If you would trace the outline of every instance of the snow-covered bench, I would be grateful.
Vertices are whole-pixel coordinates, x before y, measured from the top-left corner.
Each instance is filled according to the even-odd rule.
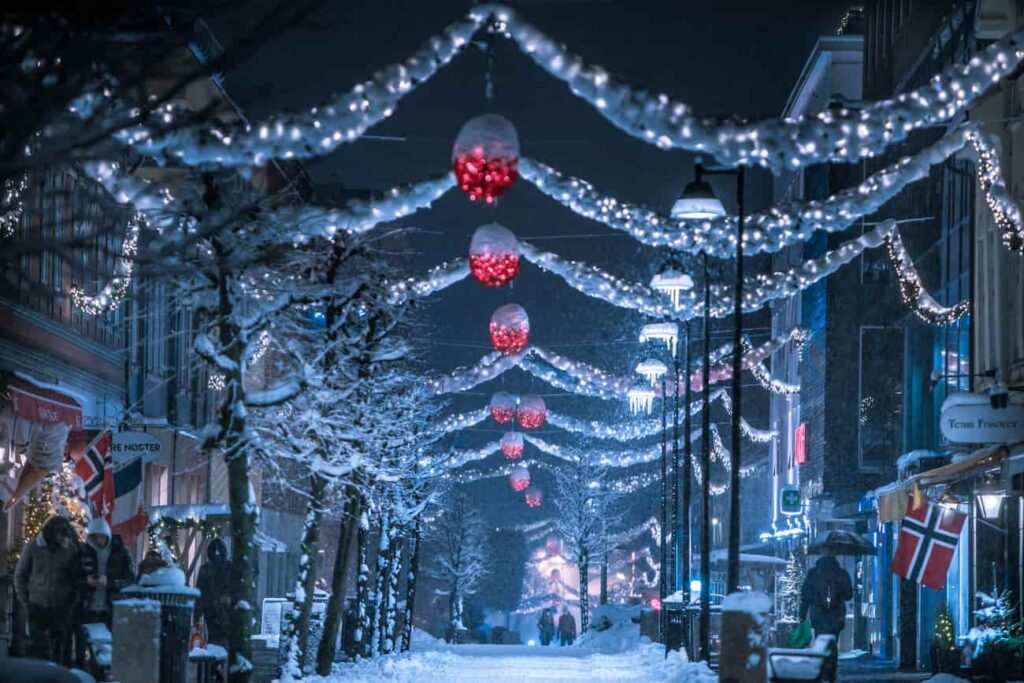
[[[836,660],[832,652],[837,646],[835,635],[817,635],[809,648],[772,648],[768,650],[769,683],[802,683],[834,680],[836,673],[833,669]]]

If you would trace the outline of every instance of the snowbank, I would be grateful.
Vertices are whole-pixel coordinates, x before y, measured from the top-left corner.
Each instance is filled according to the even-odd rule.
[[[948,673],[941,673],[927,679],[924,683],[969,683],[967,680],[960,678]]]
[[[641,639],[639,623],[633,623],[633,619],[639,620],[642,607],[638,605],[633,606],[606,604],[593,609],[590,623],[592,628],[578,638],[574,646],[587,652],[610,654],[623,652],[651,642],[646,636]],[[607,628],[601,628],[606,624]]]

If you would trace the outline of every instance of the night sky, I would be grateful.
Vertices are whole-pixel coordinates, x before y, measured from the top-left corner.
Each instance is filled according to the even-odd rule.
[[[619,197],[666,210],[692,175],[692,156],[680,151],[664,152],[620,132],[503,39],[495,39],[492,101],[485,97],[486,54],[472,47],[400,103],[396,114],[359,141],[307,166],[322,202],[339,196],[339,188],[358,190],[385,188],[434,174],[449,167],[452,141],[465,120],[484,112],[497,112],[517,126],[523,152],[565,173],[580,176]],[[778,116],[818,35],[833,33],[849,1],[777,2],[722,0],[715,2],[596,2],[549,0],[511,2],[529,21],[576,52],[633,85],[668,94],[707,115]],[[466,11],[467,2],[375,0],[371,2],[329,1],[300,26],[283,31],[240,68],[225,74],[225,87],[249,117],[321,103],[331,92],[346,90],[387,64],[404,59],[425,40]],[[533,343],[625,375],[646,354],[635,341],[642,317],[579,294],[525,262],[512,289],[487,290],[470,278],[437,295],[426,310],[421,331],[424,360],[437,374],[474,363],[491,350],[486,327],[493,309],[513,300],[530,313]],[[545,250],[597,265],[619,276],[647,282],[665,258],[622,234],[578,217],[520,181],[494,208],[472,204],[457,190],[403,224],[422,229],[409,239],[409,276],[466,253],[475,227],[495,220]],[[496,389],[543,394],[550,408],[578,417],[615,420],[629,416],[625,404],[563,395],[516,369],[497,382],[452,399],[453,411],[479,409]],[[211,17],[213,31],[230,50],[234,34],[258,16],[252,8]],[[517,509],[527,515],[548,516],[551,510],[528,511],[503,480],[491,480],[484,489],[501,502],[494,510]],[[755,388],[745,393],[745,412],[756,426],[767,426],[767,393]],[[495,424],[482,423],[479,429],[463,432],[453,442],[460,447],[478,447],[501,436]],[[756,175],[748,184],[747,210],[759,209],[770,200],[768,178]],[[768,318],[763,313],[748,320],[754,340],[764,340]],[[733,202],[730,178],[714,180],[727,207]],[[744,460],[763,457],[765,447],[744,446]],[[727,341],[732,321],[726,320],[713,346]],[[569,436],[548,428],[544,436],[570,444]],[[540,455],[528,445],[526,457]]]

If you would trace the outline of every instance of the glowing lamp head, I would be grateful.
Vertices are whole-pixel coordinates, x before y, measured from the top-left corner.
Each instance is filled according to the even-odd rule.
[[[986,481],[979,488],[976,494],[978,505],[984,519],[990,520],[997,519],[1000,515],[1001,508],[1005,493],[998,485],[996,481]]]
[[[627,393],[627,397],[629,402],[630,412],[635,415],[642,412],[649,415],[652,411],[655,394],[653,390],[646,388],[632,388]]]
[[[711,219],[724,217],[726,213],[725,207],[715,194],[710,185],[704,180],[694,180],[687,184],[680,196],[675,202],[671,210],[671,217],[679,219]]]
[[[695,285],[690,275],[683,273],[672,268],[668,268],[654,275],[650,283],[651,288],[664,294],[670,297],[674,307],[679,306],[681,292],[686,291],[691,291]]]
[[[673,322],[661,322],[647,324],[642,327],[638,338],[640,342],[655,341],[659,341],[663,342],[671,353],[674,353],[678,339],[678,325]]]
[[[650,359],[640,362],[636,367],[636,372],[642,376],[654,386],[660,378],[666,375],[668,369],[665,363],[655,359]]]

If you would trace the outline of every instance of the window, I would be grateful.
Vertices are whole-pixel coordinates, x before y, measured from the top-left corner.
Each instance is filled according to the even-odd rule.
[[[858,430],[858,466],[864,470],[878,471],[892,466],[902,446],[902,436],[904,340],[904,329],[899,327],[883,327],[863,326],[860,331],[860,372]]]
[[[168,468],[164,466],[153,464],[148,464],[146,471],[147,489],[148,499],[147,504],[151,506],[165,505],[170,504],[169,485],[169,475]]]

